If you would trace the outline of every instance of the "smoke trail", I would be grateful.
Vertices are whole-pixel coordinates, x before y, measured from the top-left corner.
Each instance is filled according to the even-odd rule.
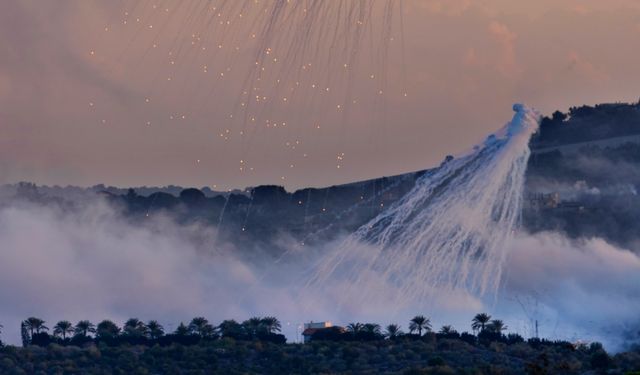
[[[360,228],[332,252],[326,256],[316,268],[309,286],[318,286],[333,278],[346,277],[350,282],[350,290],[345,292],[363,300],[373,297],[371,283],[381,283],[396,287],[396,305],[407,302],[428,301],[435,291],[456,292],[462,291],[482,295],[496,292],[501,280],[502,269],[507,256],[505,243],[510,239],[519,219],[526,166],[530,154],[528,143],[532,134],[537,130],[539,115],[533,110],[522,105],[514,105],[515,117],[501,131],[488,137],[484,143],[468,154],[446,162],[438,169],[420,179],[412,191],[391,207]]]

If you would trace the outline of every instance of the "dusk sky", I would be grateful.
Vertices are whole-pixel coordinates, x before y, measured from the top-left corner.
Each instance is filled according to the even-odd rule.
[[[243,112],[239,94],[247,83],[256,48],[251,40],[241,41],[249,23],[230,26],[225,36],[211,30],[206,14],[190,18],[190,10],[173,11],[178,1],[21,0],[0,2],[0,183],[28,182],[86,186],[101,183],[120,186],[156,185],[209,186],[223,189],[273,183],[292,189],[305,186],[324,186],[422,169],[437,165],[446,155],[464,151],[510,119],[513,101],[525,102],[546,114],[576,105],[637,100],[640,96],[640,48],[640,2],[632,0],[446,1],[402,0],[403,33],[396,12],[389,43],[380,43],[374,30],[364,44],[388,48],[388,58],[369,58],[365,46],[357,64],[343,68],[355,70],[348,76],[328,65],[314,77],[336,84],[320,93],[299,69],[282,78],[289,85],[301,82],[290,97],[280,91],[263,94],[275,96],[274,104],[263,105],[259,114]],[[278,72],[287,70],[287,59],[302,46],[292,46],[286,57],[275,47],[273,64],[285,64]],[[320,47],[317,56],[330,55],[337,61],[350,54]],[[382,12],[373,13],[371,29],[381,28]],[[275,46],[288,37],[273,36]],[[249,10],[245,19],[261,19]]]

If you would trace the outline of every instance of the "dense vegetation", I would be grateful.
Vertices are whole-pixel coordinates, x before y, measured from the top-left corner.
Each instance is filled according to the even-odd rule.
[[[556,146],[565,144],[592,141],[602,139],[640,134],[640,102],[632,104],[620,103],[601,104],[594,106],[571,107],[567,114],[557,111],[550,117],[544,117],[541,122],[539,135],[534,141],[533,148],[540,148]]]
[[[317,330],[308,344],[285,344],[278,320],[272,317],[250,319],[241,323],[229,319],[215,327],[202,317],[195,318],[188,324],[180,324],[174,333],[165,334],[162,326],[154,321],[144,323],[137,319],[129,319],[122,328],[107,320],[95,325],[88,321],[80,321],[74,325],[64,320],[57,323],[50,330],[42,320],[32,317],[21,323],[25,347],[0,346],[0,374],[237,374],[256,373],[279,374],[336,373],[463,374],[577,374],[588,373],[639,374],[640,366],[640,349],[611,356],[597,343],[588,345],[538,339],[525,340],[517,334],[504,334],[507,328],[501,320],[492,319],[488,314],[477,314],[472,322],[473,333],[459,333],[449,326],[444,326],[437,332],[432,331],[430,319],[418,315],[409,322],[409,333],[403,333],[399,325],[392,324],[383,329],[376,323],[351,323],[346,328],[336,327]]]
[[[533,233],[545,231],[559,232],[571,238],[601,238],[620,247],[640,253],[640,221],[636,220],[640,213],[640,196],[638,192],[640,185],[640,102],[631,104],[617,103],[573,107],[566,113],[556,111],[551,116],[542,118],[539,132],[531,139],[530,146],[533,151],[528,163],[523,223],[526,230]]]

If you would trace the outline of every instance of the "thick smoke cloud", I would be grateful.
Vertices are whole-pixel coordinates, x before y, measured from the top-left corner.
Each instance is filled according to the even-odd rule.
[[[90,319],[95,322],[107,318],[121,322],[130,317],[161,320],[168,329],[195,316],[203,315],[214,321],[230,318],[245,319],[254,314],[278,314],[283,320],[291,317],[277,306],[294,309],[297,303],[287,288],[269,286],[269,280],[260,279],[265,270],[259,272],[232,255],[234,249],[227,245],[215,245],[215,229],[196,225],[180,226],[167,217],[154,218],[143,224],[130,222],[104,202],[95,202],[79,210],[68,211],[52,205],[44,206],[23,202],[0,207],[0,300],[2,304],[0,320],[5,327],[4,340],[14,343],[19,342],[19,321],[29,316],[40,316],[52,326],[59,319],[79,320]]]
[[[541,336],[574,341],[602,341],[612,350],[621,350],[631,343],[640,341],[640,319],[637,312],[640,308],[640,257],[629,251],[618,248],[598,238],[577,241],[568,239],[556,233],[544,233],[533,236],[520,236],[515,241],[507,269],[508,273],[501,302],[497,305],[497,310],[521,319],[513,319],[512,328],[518,328],[525,334],[533,335],[537,319]]]
[[[170,331],[178,323],[202,314],[215,323],[225,319],[242,320],[254,315],[275,315],[283,321],[283,330],[290,340],[296,340],[296,326],[307,320],[332,320],[340,325],[355,321],[398,322],[404,325],[413,314],[424,313],[432,317],[434,328],[453,323],[459,330],[469,330],[469,320],[476,312],[485,311],[506,321],[511,331],[533,336],[535,319],[539,322],[541,336],[570,340],[603,341],[609,349],[618,350],[638,338],[640,299],[640,258],[632,253],[615,247],[599,239],[575,242],[556,234],[522,235],[514,240],[503,288],[497,296],[483,300],[461,293],[435,293],[431,301],[408,301],[392,309],[383,301],[394,293],[394,287],[380,282],[372,275],[370,289],[361,293],[371,297],[364,303],[344,297],[347,285],[331,280],[319,288],[305,289],[315,255],[323,250],[307,248],[306,253],[295,251],[277,261],[271,259],[253,259],[231,245],[216,243],[215,228],[196,225],[178,225],[169,217],[158,216],[143,223],[133,222],[101,200],[73,210],[21,201],[9,203],[0,204],[0,321],[4,326],[3,341],[19,344],[19,321],[33,315],[45,319],[51,327],[58,319],[98,321],[107,318],[120,322],[130,317],[160,320]]]

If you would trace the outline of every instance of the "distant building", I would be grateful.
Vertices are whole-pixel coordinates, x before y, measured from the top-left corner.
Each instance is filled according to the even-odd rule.
[[[320,330],[330,328],[334,325],[330,322],[310,322],[304,324],[304,330],[302,334],[304,342],[304,343],[308,343],[311,339],[314,333],[318,332]]]
[[[557,208],[560,204],[561,201],[559,193],[555,192],[547,194],[539,193],[529,194],[528,201],[529,207],[535,209],[542,209]]]

